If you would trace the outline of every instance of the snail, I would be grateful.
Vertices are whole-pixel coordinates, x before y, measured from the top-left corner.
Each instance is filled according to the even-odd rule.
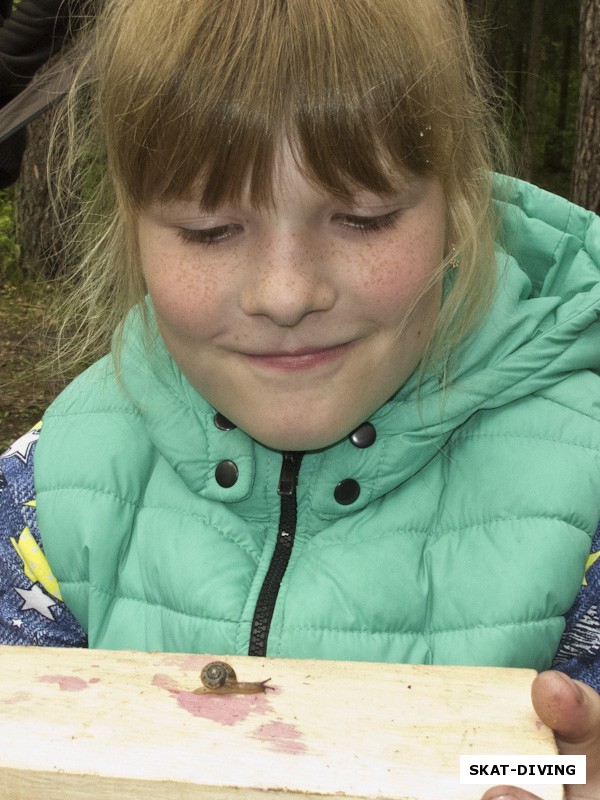
[[[269,679],[259,682],[239,682],[233,668],[227,663],[220,661],[215,661],[208,664],[203,668],[200,677],[203,686],[193,691],[196,694],[210,693],[221,694],[251,694],[265,692],[267,683]]]

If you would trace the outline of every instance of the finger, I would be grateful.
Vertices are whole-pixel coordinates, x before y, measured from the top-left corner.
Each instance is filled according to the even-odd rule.
[[[579,798],[600,798],[600,695],[587,685],[556,671],[548,671],[537,676],[532,686],[532,697],[534,708],[543,722],[554,730],[559,752],[566,755],[586,754],[587,780],[585,786],[570,786],[567,795],[572,800]]]
[[[589,761],[596,764],[600,758],[600,695],[587,685],[572,679],[559,671],[548,671],[537,676],[532,685],[532,699],[534,707],[542,722],[554,730],[561,753],[568,754],[586,753]]]
[[[531,794],[531,793],[513,786],[498,786],[488,790],[482,797],[482,800],[542,800],[539,796]]]

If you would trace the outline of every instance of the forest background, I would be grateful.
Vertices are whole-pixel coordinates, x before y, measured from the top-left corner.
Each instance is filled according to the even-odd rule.
[[[600,0],[464,0],[476,29],[482,53],[490,69],[498,100],[498,111],[508,131],[517,175],[599,212],[600,206]],[[61,263],[49,210],[44,166],[51,112],[29,126],[29,142],[18,184],[0,193],[0,451],[37,422],[47,404],[61,388],[65,378],[53,380],[41,376],[35,366],[47,350],[54,324],[47,314],[48,297],[60,290],[56,278],[68,273],[68,265]]]

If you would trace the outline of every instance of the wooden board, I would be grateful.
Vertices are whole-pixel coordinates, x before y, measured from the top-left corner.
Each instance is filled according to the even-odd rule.
[[[266,693],[250,695],[199,695],[192,692],[200,686],[199,672],[214,656],[40,648],[0,647],[0,797],[4,800],[139,800],[279,800],[283,798],[321,799],[328,797],[410,800],[477,800],[486,787],[459,785],[460,754],[551,754],[556,752],[552,733],[537,720],[528,698],[534,671],[485,668],[440,667],[227,657],[241,682],[270,679]],[[546,800],[562,798],[562,787],[548,785],[536,791]]]

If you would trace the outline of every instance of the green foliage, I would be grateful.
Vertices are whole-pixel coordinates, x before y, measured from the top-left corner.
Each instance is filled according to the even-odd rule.
[[[20,261],[18,246],[15,241],[13,205],[13,191],[10,189],[0,191],[0,278],[12,278],[16,277]]]

